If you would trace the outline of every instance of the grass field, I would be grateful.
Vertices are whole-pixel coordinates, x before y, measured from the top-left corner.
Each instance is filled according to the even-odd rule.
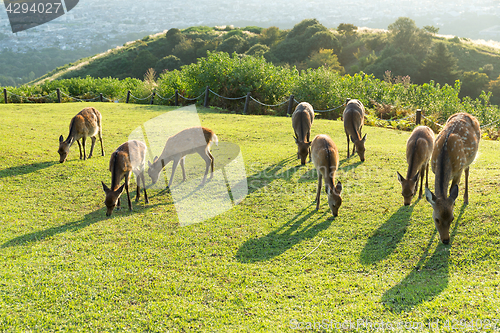
[[[291,118],[224,114],[198,108],[202,125],[213,128],[221,142],[231,142],[241,148],[248,179],[248,196],[239,204],[219,215],[201,223],[180,227],[171,194],[167,191],[148,189],[150,204],[133,202],[133,212],[123,209],[106,218],[101,180],[110,185],[109,157],[136,127],[173,108],[108,103],[72,104],[0,105],[0,257],[0,331],[138,331],[281,332],[294,330],[335,331],[335,327],[351,331],[372,331],[368,325],[391,325],[399,331],[420,326],[429,331],[429,321],[442,331],[476,331],[479,324],[489,332],[494,325],[500,330],[500,270],[499,266],[500,166],[498,160],[499,142],[482,141],[470,174],[470,205],[463,205],[463,185],[456,203],[450,246],[441,244],[431,217],[432,209],[425,199],[414,199],[411,206],[404,207],[396,172],[406,173],[405,143],[409,133],[366,126],[366,161],[361,163],[358,156],[346,160],[346,141],[341,122],[316,119],[311,134],[328,133],[338,145],[341,158],[337,179],[343,183],[343,204],[336,219],[330,214],[324,192],[320,209],[315,211],[316,174],[311,163],[300,168],[292,135]],[[95,106],[103,114],[104,158],[97,148],[91,160],[79,161],[77,144],[73,146],[67,162],[60,164],[57,152],[59,135],[67,136],[70,119],[85,105]],[[202,159],[198,156],[190,155],[185,163]],[[430,188],[434,188],[434,175],[430,173]],[[175,181],[182,179],[178,170]]]

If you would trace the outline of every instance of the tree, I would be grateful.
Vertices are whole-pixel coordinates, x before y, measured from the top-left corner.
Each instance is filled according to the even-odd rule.
[[[423,56],[431,42],[431,36],[418,28],[417,27],[414,21],[406,17],[401,17],[393,23],[388,26],[389,32],[389,37],[392,45],[400,50],[404,53],[412,54],[417,56]]]
[[[157,61],[157,62],[154,68],[157,73],[161,73],[165,70],[169,70],[169,71],[177,69],[178,71],[182,65],[183,64],[181,60],[177,57],[173,55],[169,55]]]
[[[243,53],[247,51],[249,47],[248,48],[248,43],[244,38],[237,35],[235,35],[226,39],[217,47],[217,51],[225,52],[231,54],[234,52],[241,53]]]
[[[459,96],[461,97],[468,96],[474,99],[479,97],[482,91],[486,89],[490,80],[485,73],[481,73],[469,71],[463,73],[461,79],[462,83],[461,90]]]
[[[283,39],[284,37],[283,33],[277,27],[273,26],[269,27],[269,28],[262,30],[260,38],[261,42],[261,44],[267,45],[267,46],[271,47],[275,45]]]
[[[453,85],[458,77],[457,59],[452,54],[444,43],[437,43],[432,53],[424,61],[419,71],[419,83],[426,83],[433,79],[436,83]]]
[[[332,49],[320,49],[319,51],[313,52],[309,58],[306,62],[307,67],[315,69],[321,67],[326,67],[324,68],[340,73],[342,76],[344,73],[344,68],[340,64],[338,60],[337,56]]]
[[[143,50],[137,55],[133,62],[132,69],[132,73],[134,77],[138,78],[142,78],[148,69],[154,67],[156,63],[158,60],[152,53],[146,50]]]
[[[269,47],[265,45],[259,44],[255,44],[244,54],[248,55],[257,56],[261,56],[265,54],[265,53],[269,51]]]
[[[437,34],[439,30],[439,28],[435,28],[437,27],[426,25],[428,26],[424,26],[423,29],[425,31],[432,34]]]
[[[347,37],[349,37],[355,35],[358,28],[358,27],[352,24],[341,23],[337,28],[338,33]]]
[[[492,94],[491,102],[498,105],[499,103],[500,105],[500,76],[495,80],[493,80],[489,82],[487,90],[493,93]]]

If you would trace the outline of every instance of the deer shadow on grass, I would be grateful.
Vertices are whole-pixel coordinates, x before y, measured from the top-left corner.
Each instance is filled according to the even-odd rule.
[[[60,162],[51,161],[49,162],[43,162],[30,164],[26,164],[12,167],[0,170],[0,178],[8,177],[13,176],[18,176],[27,174],[38,171],[39,170],[47,168]]]
[[[412,213],[415,206],[420,200],[420,198],[410,206],[401,206],[384,224],[380,226],[368,240],[360,255],[360,261],[364,264],[371,264],[382,260],[391,254],[403,237],[409,224]]]
[[[464,212],[466,206],[464,203],[456,220],[454,228],[451,234],[449,245],[445,245],[440,241],[431,257],[428,257],[429,251],[437,233],[436,229],[428,242],[423,254],[414,269],[397,285],[386,291],[382,297],[382,302],[390,311],[398,313],[409,311],[419,304],[433,299],[446,289],[449,279],[449,270],[450,248],[456,233],[458,225]]]
[[[285,170],[285,165],[294,160],[295,154],[290,157],[284,159],[277,163],[255,173],[251,175],[246,178],[248,189],[248,195],[258,190],[263,188],[268,185],[273,181],[277,179],[283,179],[287,181],[291,180],[294,174],[304,166],[297,165]]]
[[[247,240],[238,250],[235,257],[239,262],[246,263],[251,263],[269,260],[280,255],[301,242],[305,240],[314,238],[318,233],[328,228],[334,219],[333,215],[325,219],[324,216],[328,214],[329,209],[322,213],[317,213],[311,203],[308,207],[304,209],[289,221],[277,229],[264,236]],[[311,219],[316,214],[320,215],[317,218]],[[324,219],[320,224],[315,222]],[[307,225],[303,225],[307,222]]]
[[[72,232],[77,231],[100,221],[105,218],[105,207],[103,210],[102,208],[85,215],[82,219],[46,229],[33,232],[17,237],[6,242],[0,246],[1,248],[5,248],[15,246],[20,246],[40,241],[48,237],[51,237],[55,235],[69,231]]]

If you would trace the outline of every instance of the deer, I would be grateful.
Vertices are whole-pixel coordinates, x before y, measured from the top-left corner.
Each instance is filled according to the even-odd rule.
[[[310,131],[314,118],[314,111],[311,105],[307,102],[303,102],[298,104],[294,111],[292,115],[292,125],[295,134],[294,138],[296,143],[298,147],[297,158],[301,160],[301,165],[305,165],[307,156],[309,155],[309,162],[311,162],[311,152]]]
[[[342,191],[342,185],[340,181],[334,187],[335,181],[335,174],[338,168],[339,162],[339,155],[337,147],[333,140],[328,135],[320,134],[315,137],[312,142],[311,147],[312,160],[318,175],[318,183],[316,197],[316,210],[319,210],[320,200],[320,196],[322,184],[322,179],[324,179],[325,186],[325,190],[328,196],[328,202],[331,213],[334,217],[338,217],[338,211],[342,203],[341,193]]]
[[[60,156],[60,164],[66,161],[71,145],[76,141],[78,144],[80,152],[80,159],[86,160],[87,158],[85,148],[86,142],[86,138],[90,137],[92,141],[90,152],[88,158],[92,157],[96,139],[96,135],[98,135],[100,140],[101,146],[102,156],[104,156],[102,137],[101,115],[98,110],[92,107],[86,107],[80,111],[77,115],[72,118],[69,128],[69,134],[65,141],[62,134],[59,138],[59,147],[58,152]],[[80,139],[82,140],[83,148],[83,156],[82,153],[82,147],[80,143]]]
[[[127,195],[129,211],[132,207],[129,191],[129,184],[132,171],[136,177],[137,189],[135,202],[138,202],[140,197],[140,182],[142,181],[144,191],[145,203],[149,204],[146,189],[144,172],[147,148],[144,142],[136,140],[131,140],[122,144],[112,153],[109,164],[109,170],[111,173],[111,188],[108,188],[104,182],[102,182],[103,189],[106,195],[105,202],[107,209],[106,216],[110,216],[115,208],[120,209],[120,197],[125,187]],[[125,183],[120,186],[121,179],[125,179]]]
[[[349,136],[354,145],[352,155],[357,152],[362,162],[365,160],[365,149],[366,133],[362,139],[361,136],[361,130],[364,123],[364,119],[365,111],[363,104],[359,100],[355,99],[347,99],[345,108],[343,114],[344,129],[347,137],[347,158],[350,158]]]
[[[430,189],[426,187],[425,192],[426,198],[433,208],[433,219],[441,240],[444,244],[448,244],[450,240],[450,236],[449,231],[451,223],[454,219],[453,210],[456,198],[458,197],[459,190],[458,186],[463,170],[465,174],[464,204],[468,204],[468,187],[469,169],[477,154],[480,138],[480,127],[479,123],[475,117],[466,113],[458,113],[449,117],[444,127],[435,140],[431,161],[432,170],[435,175],[435,195]],[[449,182],[451,181],[451,187],[447,196]]]
[[[407,141],[406,148],[406,158],[408,165],[406,176],[406,180],[398,171],[397,174],[398,179],[402,187],[402,195],[404,199],[404,205],[406,206],[410,205],[412,199],[416,193],[420,175],[420,186],[418,199],[421,199],[423,190],[423,179],[425,174],[425,187],[428,188],[428,181],[429,163],[434,147],[434,132],[428,126],[418,126],[413,131]]]
[[[214,131],[208,128],[199,126],[195,127],[187,128],[168,138],[160,157],[155,156],[153,163],[148,161],[149,168],[148,173],[154,185],[157,181],[161,170],[171,161],[173,161],[172,171],[168,186],[170,188],[172,184],[174,175],[178,164],[180,163],[183,175],[183,181],[186,181],[185,166],[185,155],[197,153],[205,160],[206,164],[205,172],[202,184],[206,182],[209,167],[211,166],[211,173],[210,180],[213,176],[214,166],[214,158],[210,151],[211,143],[218,145],[218,139]]]

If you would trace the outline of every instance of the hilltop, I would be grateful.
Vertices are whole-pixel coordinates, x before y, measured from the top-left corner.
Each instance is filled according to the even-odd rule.
[[[341,74],[372,73],[378,78],[388,80],[408,80],[419,85],[432,80],[441,84],[453,84],[456,79],[462,80],[462,96],[478,97],[483,90],[493,92],[492,102],[500,101],[500,86],[497,79],[500,75],[500,45],[456,37],[439,35],[436,28],[428,26],[421,29],[409,18],[401,18],[389,26],[389,30],[360,28],[350,24],[341,24],[335,29],[328,29],[314,19],[304,20],[288,30],[281,30],[277,27],[263,28],[252,26],[241,28],[231,26],[211,27],[199,26],[182,30],[172,29],[131,42],[92,57],[88,57],[61,67],[32,82],[34,84],[49,80],[88,76],[123,78],[130,77],[142,79],[150,67],[158,74],[166,70],[175,70],[194,62],[197,58],[206,56],[208,50],[239,54],[243,56],[264,56],[266,60],[275,64],[295,66],[299,71],[324,66]]]

